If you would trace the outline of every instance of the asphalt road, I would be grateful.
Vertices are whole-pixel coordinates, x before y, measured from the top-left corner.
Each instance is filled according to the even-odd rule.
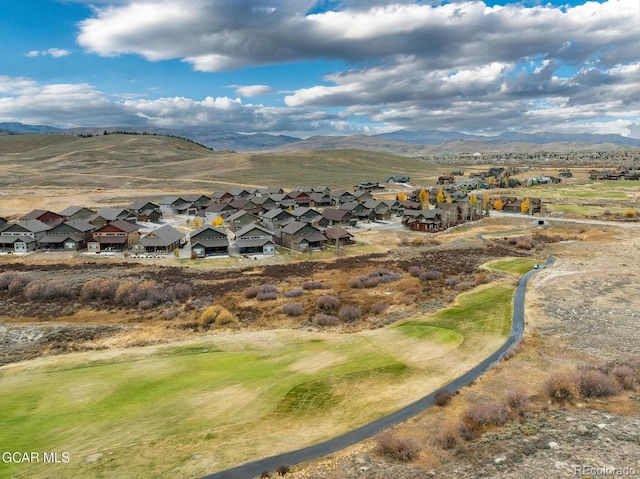
[[[301,449],[275,456],[269,457],[206,476],[201,479],[248,479],[258,476],[264,471],[272,472],[282,465],[288,466],[316,459],[328,455],[376,435],[380,432],[409,419],[434,405],[435,391],[417,401],[391,414],[338,437]],[[526,289],[529,279],[540,269],[533,269],[522,276],[518,284],[514,297],[513,316],[511,333],[503,345],[491,355],[468,372],[444,386],[448,391],[455,392],[478,378],[498,362],[511,346],[515,344],[522,336],[525,324],[524,307]],[[546,267],[552,264],[555,260],[551,256],[540,268]]]

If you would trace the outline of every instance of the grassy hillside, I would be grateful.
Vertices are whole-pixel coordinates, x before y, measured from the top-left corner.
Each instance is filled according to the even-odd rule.
[[[233,185],[264,186],[295,186],[321,184],[348,187],[365,180],[382,181],[394,174],[407,174],[417,179],[433,175],[435,167],[422,161],[381,153],[353,150],[318,151],[260,154],[241,154],[224,151],[212,151],[191,142],[171,137],[136,135],[113,135],[84,138],[68,135],[21,135],[0,137],[0,186],[83,186],[107,188],[166,187],[204,189]]]

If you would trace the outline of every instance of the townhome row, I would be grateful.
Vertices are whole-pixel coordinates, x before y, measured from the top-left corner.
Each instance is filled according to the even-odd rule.
[[[227,255],[231,250],[241,255],[273,254],[277,245],[296,251],[322,249],[328,244],[348,245],[354,243],[353,235],[346,229],[357,226],[359,222],[386,221],[399,216],[405,227],[418,231],[436,231],[482,217],[483,197],[470,196],[445,186],[427,189],[429,205],[423,204],[424,196],[418,189],[406,199],[377,199],[364,187],[353,192],[345,190],[331,191],[327,186],[305,187],[286,193],[282,188],[252,189],[236,188],[207,195],[200,194],[165,197],[158,202],[139,200],[127,208],[104,208],[94,209],[73,205],[58,213],[45,210],[34,210],[13,223],[0,218],[0,252],[24,253],[38,250],[53,251],[87,251],[96,253],[118,251],[130,251],[136,255],[165,255],[190,243],[192,256],[198,257]],[[188,235],[168,225],[160,226],[159,221],[178,215],[187,215],[198,227]],[[506,211],[519,211],[521,199],[506,197],[502,200]],[[147,223],[145,229],[154,228],[151,232],[141,236],[139,223]],[[437,201],[442,188],[446,189],[447,201]],[[539,208],[539,200],[531,199],[532,212]]]

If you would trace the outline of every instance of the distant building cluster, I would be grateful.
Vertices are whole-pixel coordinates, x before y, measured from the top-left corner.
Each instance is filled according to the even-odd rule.
[[[497,199],[500,207],[483,195],[468,194],[450,181],[453,175],[440,178],[437,186],[398,194],[395,199],[375,198],[374,194],[386,191],[386,185],[366,180],[352,189],[331,190],[328,186],[302,187],[286,193],[283,188],[234,188],[209,194],[188,194],[164,197],[159,201],[137,200],[127,207],[118,208],[108,207],[95,209],[82,206],[70,206],[59,212],[37,209],[12,222],[0,217],[0,253],[27,253],[35,251],[85,251],[93,253],[124,252],[137,256],[166,255],[189,244],[193,258],[234,254],[241,255],[272,255],[278,246],[299,252],[318,250],[330,245],[346,246],[355,242],[350,229],[363,222],[388,221],[393,217],[400,218],[404,226],[415,231],[438,231],[479,218],[491,207],[508,211],[534,213],[540,211],[540,199],[527,199],[527,209],[522,206],[522,199],[507,196]],[[167,218],[186,217],[197,228],[187,234],[168,224]],[[390,177],[406,184],[408,176]]]
[[[621,170],[591,170],[589,178],[593,180],[640,180],[640,170],[619,169]]]

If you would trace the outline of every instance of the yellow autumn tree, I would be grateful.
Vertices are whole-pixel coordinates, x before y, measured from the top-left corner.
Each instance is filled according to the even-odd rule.
[[[475,194],[471,194],[469,198],[469,201],[470,205],[474,206],[477,205],[477,195]]]
[[[421,189],[419,195],[419,200],[423,208],[429,204],[429,194],[423,189]]]
[[[493,206],[494,210],[496,210],[501,211],[503,208],[503,203],[501,199],[499,198],[494,201]]]
[[[489,199],[488,195],[484,194],[482,200],[482,204],[483,210],[488,211],[489,207]]]
[[[400,201],[405,201],[407,200],[407,196],[406,193],[402,192],[399,192],[397,196],[399,202]]]
[[[220,227],[224,225],[224,220],[222,216],[217,216],[217,217],[214,221],[214,226]]]
[[[202,221],[198,216],[194,221],[194,226],[197,228],[201,226],[202,226]]]
[[[530,205],[530,201],[529,198],[526,198],[522,200],[521,205],[521,213],[525,214],[529,214]]]
[[[437,203],[443,203],[445,200],[445,196],[442,187],[440,187],[438,191],[436,199]]]

